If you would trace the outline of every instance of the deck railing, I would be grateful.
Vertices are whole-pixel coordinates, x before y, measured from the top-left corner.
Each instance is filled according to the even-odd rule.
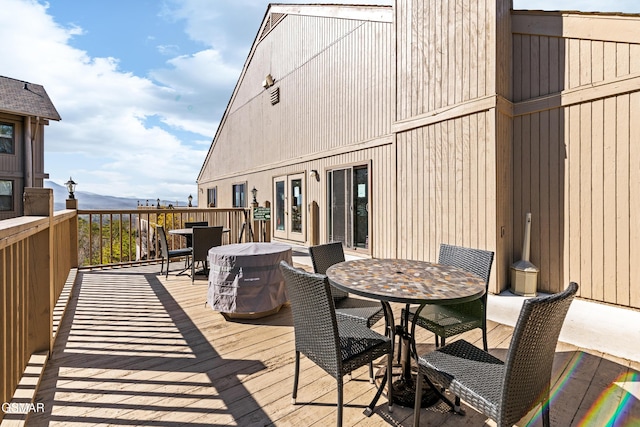
[[[174,229],[184,228],[187,222],[205,221],[211,226],[222,226],[231,230],[225,236],[225,243],[234,243],[250,241],[251,237],[248,226],[249,210],[241,208],[224,209],[220,208],[179,208],[161,209],[143,207],[131,210],[78,210],[78,260],[80,268],[99,268],[107,266],[132,265],[159,261],[159,243],[157,238],[156,227],[160,224],[167,231]],[[184,247],[186,242],[183,237],[167,233],[169,249]]]
[[[0,342],[3,350],[0,354],[0,402],[10,402],[32,357],[37,354],[47,359],[53,346],[53,310],[70,273],[77,264],[76,226],[77,214],[75,210],[65,210],[54,213],[51,189],[29,188],[25,192],[25,202],[24,207],[26,216],[0,221]],[[0,410],[0,421],[4,416],[4,412]]]
[[[249,209],[189,208],[156,209],[146,207],[130,210],[80,210],[70,209],[54,212],[52,190],[42,188],[29,188],[25,190],[24,202],[25,216],[0,221],[0,341],[2,348],[0,355],[0,403],[10,402],[18,389],[21,396],[34,392],[32,367],[35,363],[42,371],[53,347],[57,319],[68,298],[65,286],[73,283],[77,269],[159,262],[160,257],[156,228],[160,224],[168,230],[185,227],[186,222],[205,221],[210,225],[220,225],[230,229],[223,243],[251,242],[253,236],[249,226]],[[167,233],[169,246],[175,248],[185,246],[184,238]],[[0,411],[0,421],[6,416]],[[23,387],[25,379],[30,384]]]

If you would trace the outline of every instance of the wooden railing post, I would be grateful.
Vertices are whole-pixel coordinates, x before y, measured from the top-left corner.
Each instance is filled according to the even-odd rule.
[[[76,214],[74,218],[70,223],[70,233],[69,237],[70,241],[70,254],[71,268],[77,268],[79,264],[78,259],[78,217],[77,213],[78,207],[78,199],[66,199],[66,208],[76,210]]]
[[[54,297],[53,256],[53,190],[46,188],[26,188],[24,192],[24,210],[25,216],[41,216],[49,218],[48,227],[38,233],[30,240],[28,272],[28,305],[29,318],[28,322],[29,346],[28,350],[31,354],[42,351],[52,351],[53,343],[52,337],[53,325],[52,309],[55,305]]]

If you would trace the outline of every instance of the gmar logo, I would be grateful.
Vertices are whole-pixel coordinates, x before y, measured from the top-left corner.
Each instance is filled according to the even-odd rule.
[[[45,404],[40,402],[36,403],[24,403],[12,402],[10,403],[4,402],[1,407],[3,412],[7,414],[26,414],[32,412],[45,412]]]

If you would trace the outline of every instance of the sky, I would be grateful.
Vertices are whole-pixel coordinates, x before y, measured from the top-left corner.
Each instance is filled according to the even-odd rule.
[[[154,200],[158,198],[186,206],[188,194],[197,197],[196,179],[268,6],[269,1],[251,0],[49,0],[0,0],[0,10],[5,18],[0,28],[0,75],[43,85],[62,118],[60,122],[52,121],[45,129],[45,171],[55,183],[64,184],[71,176],[78,184],[76,190],[106,195]],[[640,13],[639,0],[514,0],[514,9],[569,10]],[[371,4],[393,4],[394,0],[328,0],[324,3]],[[310,1],[273,0],[278,3],[314,3]]]

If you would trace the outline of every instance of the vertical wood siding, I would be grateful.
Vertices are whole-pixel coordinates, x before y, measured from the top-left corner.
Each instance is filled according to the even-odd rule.
[[[511,181],[510,168],[512,127],[510,117],[498,112],[496,103],[486,103],[486,99],[511,98],[511,30],[509,1],[437,0],[433,1],[407,0],[396,2],[397,65],[396,112],[398,184],[397,193],[406,199],[398,202],[398,257],[417,259],[437,260],[439,244],[446,243],[486,249],[496,252],[490,287],[491,292],[498,292],[506,286],[511,250],[511,239],[502,237],[511,230]]]
[[[514,229],[513,243],[516,255],[520,255],[525,212],[533,213],[531,261],[540,267],[539,288],[549,292],[559,291],[571,280],[579,282],[581,297],[625,306],[640,307],[640,289],[634,285],[640,275],[637,261],[640,257],[640,228],[637,213],[640,209],[640,149],[637,143],[640,136],[640,95],[639,86],[620,85],[619,93],[596,92],[608,82],[617,82],[640,77],[640,44],[574,37],[564,29],[564,37],[519,33],[513,35],[514,101],[524,101],[541,96],[556,96],[543,111],[526,112],[514,118],[513,163],[514,199],[513,209]],[[597,26],[611,24],[595,17],[587,23],[597,30]]]
[[[389,133],[391,96],[390,68],[391,60],[391,23],[372,22],[289,15],[283,19],[257,47],[216,141],[210,162],[202,175],[204,180],[249,170],[258,167],[369,140]],[[262,88],[261,83],[269,72],[276,79],[275,85],[280,91],[280,102],[274,106],[270,102],[270,91]]]
[[[397,32],[397,111],[396,120],[402,120],[435,110],[495,93],[496,66],[492,64],[496,49],[495,34],[496,3],[492,1],[437,0],[433,1],[412,0],[397,2],[396,18]],[[505,88],[511,87],[507,80]]]
[[[483,112],[398,134],[398,186],[398,257],[437,261],[439,245],[445,243],[496,250],[495,231],[497,227],[496,202],[496,152],[492,137],[495,121],[494,112]],[[492,277],[493,283],[499,278]]]

